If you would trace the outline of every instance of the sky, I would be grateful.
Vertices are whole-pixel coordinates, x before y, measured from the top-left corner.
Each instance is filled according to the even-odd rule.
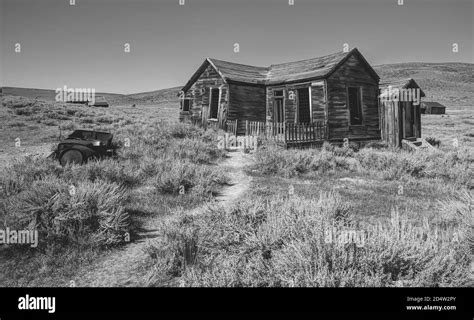
[[[0,86],[53,89],[65,86],[72,88],[94,88],[99,92],[124,93],[144,92],[183,85],[207,57],[240,63],[261,66],[316,57],[343,50],[344,43],[351,49],[357,47],[372,65],[406,62],[462,62],[473,63],[473,0],[403,0],[403,5],[398,5],[398,0],[295,0],[291,7],[288,0],[185,0],[185,5],[179,5],[179,0],[75,0],[75,6],[70,5],[70,0],[0,0]],[[458,45],[458,53],[453,52],[453,43]],[[15,52],[17,43],[21,45],[21,52]],[[125,52],[125,44],[130,44],[130,52]],[[235,52],[235,43],[239,43],[239,52]]]

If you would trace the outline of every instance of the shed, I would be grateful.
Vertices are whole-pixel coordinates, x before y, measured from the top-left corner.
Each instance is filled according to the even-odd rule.
[[[421,113],[424,114],[445,114],[446,108],[445,106],[437,102],[422,102],[421,105]]]
[[[381,134],[381,138],[392,146],[401,148],[403,139],[413,141],[421,137],[421,109],[420,111],[421,98],[426,95],[412,78],[406,79],[382,80],[379,87],[380,91],[379,100],[379,107]]]
[[[106,101],[105,97],[101,96],[96,96],[94,102],[89,101],[88,105],[94,107],[109,107],[109,103]]]

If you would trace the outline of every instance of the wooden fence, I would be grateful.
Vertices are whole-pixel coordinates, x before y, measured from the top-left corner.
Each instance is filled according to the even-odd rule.
[[[237,120],[227,120],[226,122],[226,126],[225,128],[226,132],[231,133],[236,136],[237,134],[237,121],[239,120],[235,119]]]
[[[328,139],[328,135],[327,127],[323,121],[305,124],[283,123],[279,123],[255,121],[251,121],[245,120],[245,136],[258,136],[264,139],[269,139],[286,144],[289,143],[303,143],[320,142]],[[238,120],[227,120],[223,129],[227,132],[237,136]],[[204,125],[201,118],[192,118],[192,123],[195,125],[202,126],[206,129],[209,128],[218,128],[219,124],[215,121],[207,121]]]
[[[328,136],[327,133],[327,127],[324,122],[316,122],[305,124],[263,122],[255,121],[246,121],[246,135],[259,136],[268,139],[276,140],[277,142],[290,143],[297,143],[318,142],[326,140]]]

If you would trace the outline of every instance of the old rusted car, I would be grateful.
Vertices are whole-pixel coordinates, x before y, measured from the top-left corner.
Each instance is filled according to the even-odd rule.
[[[109,157],[115,157],[117,146],[113,144],[113,135],[107,132],[103,132],[86,130],[75,130],[73,133],[59,143],[57,147],[50,156],[50,157],[58,160],[63,166],[69,163],[82,164],[92,159],[99,159]]]

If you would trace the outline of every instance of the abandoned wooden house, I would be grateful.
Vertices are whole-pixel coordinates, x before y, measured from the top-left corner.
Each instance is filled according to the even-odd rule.
[[[414,142],[421,145],[421,99],[425,94],[414,80],[410,78],[401,80],[382,81],[380,84],[380,99],[379,103],[380,109],[380,118],[381,138],[391,146],[402,147],[403,142]]]
[[[346,138],[352,141],[366,142],[381,139],[381,131],[379,111],[379,76],[356,48],[348,52],[340,52],[312,59],[273,65],[269,67],[256,67],[207,58],[180,91],[181,103],[180,121],[189,121],[205,126],[210,125],[225,129],[239,135],[266,135],[287,145],[298,144],[319,143],[323,141],[340,142]]]

